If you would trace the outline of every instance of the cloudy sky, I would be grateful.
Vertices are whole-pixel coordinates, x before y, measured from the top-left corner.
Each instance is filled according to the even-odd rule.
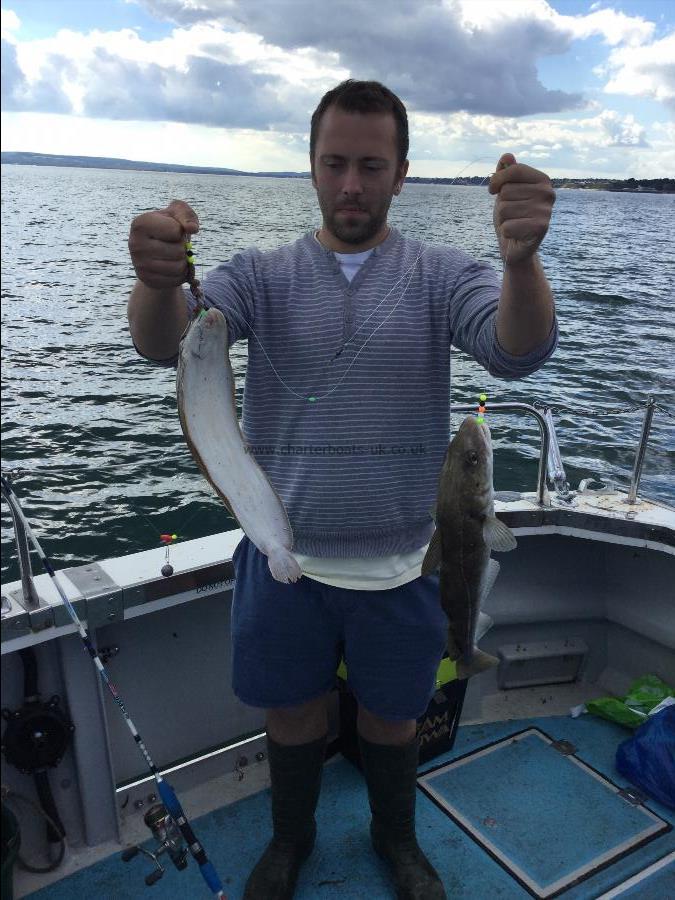
[[[328,0],[7,0],[2,11],[2,149],[120,157],[131,159],[229,167],[248,171],[307,170],[309,118],[322,94],[345,77],[381,80],[398,93],[408,106],[411,128],[410,175],[451,177],[488,172],[501,152],[507,151],[554,176],[675,177],[675,0]]]

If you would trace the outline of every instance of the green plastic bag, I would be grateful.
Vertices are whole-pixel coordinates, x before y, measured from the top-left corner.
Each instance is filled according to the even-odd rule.
[[[675,697],[675,691],[655,675],[645,675],[633,682],[627,695],[623,698],[606,697],[590,701],[585,704],[588,712],[630,728],[637,728],[645,722],[651,710],[668,697]]]

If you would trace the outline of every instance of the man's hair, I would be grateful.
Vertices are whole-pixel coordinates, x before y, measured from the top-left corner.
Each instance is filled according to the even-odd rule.
[[[397,132],[398,165],[402,165],[407,157],[409,146],[409,135],[406,109],[400,98],[382,84],[375,81],[361,81],[349,79],[342,82],[323,96],[311,118],[310,145],[310,158],[313,163],[320,121],[328,107],[333,106],[346,112],[357,113],[390,113],[394,116]]]

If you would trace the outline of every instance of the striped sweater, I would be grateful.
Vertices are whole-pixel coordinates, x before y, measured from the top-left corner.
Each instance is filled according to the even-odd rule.
[[[510,356],[497,344],[494,325],[501,284],[494,270],[457,250],[407,239],[393,228],[349,283],[333,253],[319,244],[313,233],[272,251],[246,250],[210,272],[203,283],[207,306],[218,306],[228,321],[231,342],[248,339],[248,358],[241,425],[247,444],[283,500],[293,529],[297,552],[317,557],[377,557],[412,551],[428,542],[434,527],[430,516],[450,429],[450,344],[467,352],[495,376],[515,379],[532,373],[552,354],[558,337],[556,324],[544,345],[526,356]],[[195,301],[186,293],[190,313]]]

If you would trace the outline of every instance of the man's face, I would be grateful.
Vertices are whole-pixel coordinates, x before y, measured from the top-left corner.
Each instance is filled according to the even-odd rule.
[[[408,168],[407,160],[402,166],[398,166],[396,123],[393,115],[386,113],[352,113],[329,106],[320,122],[312,165],[312,178],[323,217],[322,241],[337,252],[358,252],[374,246],[383,240],[387,232],[387,213],[393,197],[399,193]]]

